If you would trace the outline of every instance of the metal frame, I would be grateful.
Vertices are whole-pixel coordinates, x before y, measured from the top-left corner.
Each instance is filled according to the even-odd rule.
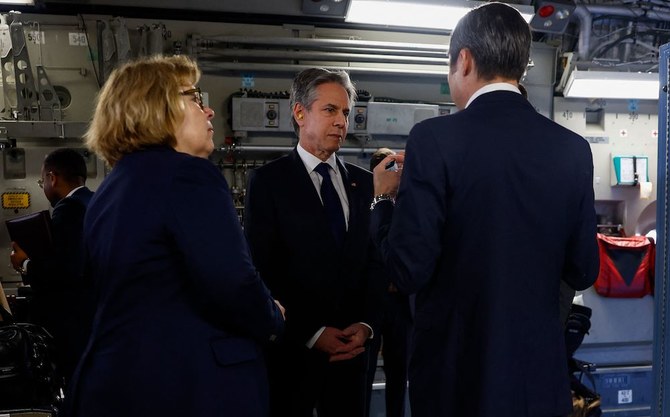
[[[668,90],[670,83],[669,73],[670,53],[670,43],[660,47],[660,55],[659,70],[661,90],[659,94],[658,164],[657,213],[657,237],[655,273],[655,289],[654,293],[655,311],[653,354],[653,368],[654,384],[653,393],[657,396],[652,403],[652,416],[662,417],[669,415],[670,397],[670,367],[666,364],[670,356],[670,344],[668,338],[670,334],[670,322],[667,317],[670,312],[670,304],[668,280],[670,271],[670,257],[667,249],[669,245],[670,218],[669,211],[670,197],[668,188],[670,177],[669,141],[670,129],[668,113],[670,106],[670,97]]]

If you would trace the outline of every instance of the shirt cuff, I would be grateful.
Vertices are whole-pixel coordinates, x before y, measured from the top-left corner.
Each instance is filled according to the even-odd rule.
[[[325,326],[319,329],[308,341],[306,345],[309,349],[313,348],[314,345],[318,339],[325,329]],[[359,324],[361,324],[368,328],[370,331],[370,335],[367,339],[373,339],[374,336],[374,332],[371,326],[364,322],[359,322]]]
[[[359,322],[359,324],[361,324],[367,327],[370,331],[370,337],[369,335],[368,339],[373,339],[374,337],[374,332],[371,326],[364,322]]]
[[[28,258],[23,261],[20,273],[22,274],[26,274],[27,272],[28,265],[30,261],[30,259]]]
[[[312,348],[320,336],[324,331],[325,330],[325,326],[323,327],[322,327],[310,338],[306,344],[306,346],[310,349]]]

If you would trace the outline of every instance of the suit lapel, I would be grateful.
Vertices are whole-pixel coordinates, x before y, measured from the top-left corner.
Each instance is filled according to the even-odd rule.
[[[298,199],[296,200],[308,204],[309,212],[322,213],[325,221],[325,214],[321,200],[309,174],[296,149],[294,149],[292,153],[288,155],[292,162],[291,166],[293,171],[292,175],[296,181],[289,183],[289,190],[293,190],[292,194]]]
[[[303,162],[295,149],[289,156],[292,162],[291,165],[293,171],[292,176],[295,181],[290,183],[289,189],[294,201],[301,205],[304,210],[302,210],[309,219],[302,220],[314,225],[314,227],[309,234],[313,233],[312,238],[318,239],[319,242],[326,243],[332,246],[333,250],[337,247],[334,236],[332,234],[326,212],[315,186]]]

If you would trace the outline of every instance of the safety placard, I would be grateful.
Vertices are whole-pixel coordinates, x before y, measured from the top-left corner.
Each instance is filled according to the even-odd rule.
[[[30,207],[30,193],[26,192],[6,192],[2,194],[2,208],[7,209],[26,209]]]

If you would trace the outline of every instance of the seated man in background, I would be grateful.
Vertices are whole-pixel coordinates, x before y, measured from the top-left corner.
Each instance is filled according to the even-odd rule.
[[[53,247],[49,258],[31,260],[22,248],[13,241],[10,259],[13,266],[22,276],[24,283],[30,285],[33,290],[33,296],[30,306],[30,321],[47,329],[55,339],[56,349],[56,364],[61,375],[68,380],[77,362],[85,343],[91,316],[89,304],[92,303],[87,283],[82,282],[83,262],[82,233],[83,221],[87,206],[93,194],[85,185],[87,172],[85,160],[77,150],[63,148],[54,151],[47,155],[42,165],[41,176],[38,182],[53,209],[52,216],[52,229]]]

